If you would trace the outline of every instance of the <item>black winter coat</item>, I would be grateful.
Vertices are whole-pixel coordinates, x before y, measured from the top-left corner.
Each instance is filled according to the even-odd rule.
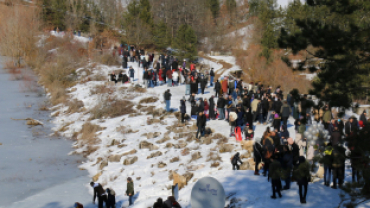
[[[278,100],[279,101],[275,101],[274,104],[274,111],[280,114],[281,109],[282,105],[282,102]]]
[[[221,89],[221,85],[220,82],[217,81],[215,84],[215,89],[218,93]]]
[[[204,114],[201,116],[198,115],[197,120],[197,127],[205,127],[206,125],[206,117]]]
[[[223,97],[219,97],[221,98],[218,98],[217,104],[217,108],[224,108],[225,106],[225,99]]]
[[[214,100],[215,99],[211,98],[209,100],[209,116],[211,119],[215,118],[215,112],[214,108],[215,110],[215,105]]]
[[[180,102],[181,104],[180,109],[181,113],[184,113],[185,115],[186,111],[186,105],[185,100],[181,100]]]
[[[166,91],[164,95],[164,99],[167,100],[171,100],[171,98],[172,94]]]

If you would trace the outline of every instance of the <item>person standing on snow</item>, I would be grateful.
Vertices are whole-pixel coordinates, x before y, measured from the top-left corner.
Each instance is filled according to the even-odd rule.
[[[133,178],[129,177],[127,179],[127,185],[126,194],[129,198],[129,206],[133,205],[134,188],[134,184],[132,179]]]
[[[184,96],[183,99],[180,101],[181,105],[180,109],[181,113],[181,122],[184,123],[185,123],[186,106],[186,99]]]
[[[258,165],[259,167],[259,165],[262,161],[262,145],[260,143],[261,139],[260,138],[256,138],[253,146],[253,150],[255,165],[255,171],[254,175],[260,175],[259,172]]]
[[[169,112],[170,110],[170,103],[172,94],[171,94],[169,89],[167,90],[166,90],[164,94],[164,98],[166,105],[166,111]]]
[[[219,80],[216,80],[215,87],[214,86],[215,93],[215,97],[219,97],[218,96],[220,93],[221,88],[221,84],[220,84]]]
[[[206,116],[205,116],[203,111],[200,111],[198,114],[197,121],[197,125],[198,129],[196,135],[196,139],[198,139],[198,134],[201,133],[201,136],[204,136],[206,123]]]
[[[131,65],[129,68],[129,75],[132,82],[134,81],[134,77],[135,71]]]
[[[210,75],[210,86],[213,87],[213,83],[215,74],[214,72],[214,68],[211,68],[209,75]]]
[[[271,163],[269,166],[269,177],[271,178],[272,190],[273,194],[271,197],[272,199],[276,199],[276,191],[280,198],[282,197],[280,190],[281,190],[281,179],[280,181],[281,173],[281,166],[280,162],[276,159],[274,158],[270,158],[271,162]]]
[[[308,186],[308,182],[310,181],[310,164],[306,161],[305,157],[301,156],[299,158],[299,165],[294,175],[295,175],[299,188],[300,201],[302,204],[306,203],[306,198]],[[303,190],[303,194],[302,192]]]

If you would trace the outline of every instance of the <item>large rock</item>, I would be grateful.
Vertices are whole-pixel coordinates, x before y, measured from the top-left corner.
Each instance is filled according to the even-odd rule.
[[[122,156],[123,155],[112,155],[108,157],[108,161],[111,162],[120,162],[120,160]]]
[[[248,150],[248,152],[252,152],[253,151],[253,147],[254,143],[252,140],[247,140],[249,141],[241,141],[242,149],[244,150]]]
[[[219,145],[218,148],[220,153],[231,152],[234,150],[234,146],[230,144],[221,144],[223,145]]]
[[[202,157],[200,152],[195,152],[191,154],[191,161],[193,161],[197,160]]]
[[[163,138],[155,142],[158,144],[160,144],[165,142],[171,139],[168,135],[165,135]]]
[[[153,137],[154,138],[156,138],[160,136],[161,134],[161,132],[154,132]]]
[[[97,182],[99,178],[102,174],[102,172],[97,173],[96,175],[92,177],[92,181],[96,182],[96,180]]]
[[[159,162],[158,164],[158,168],[163,168],[167,166],[167,164],[163,162]]]
[[[212,138],[210,137],[201,137],[200,142],[202,144],[210,145],[212,142]]]
[[[183,140],[179,140],[177,145],[176,143],[174,146],[176,149],[182,149],[186,147],[187,145],[187,143]]]
[[[160,156],[162,155],[162,152],[158,151],[153,153],[152,153],[146,158],[148,159]]]
[[[129,157],[124,160],[123,165],[130,165],[135,163],[138,159],[138,157],[136,156],[132,157]]]
[[[178,162],[179,161],[179,157],[175,157],[171,159],[170,162],[171,163]]]
[[[128,152],[123,153],[122,156],[126,156],[129,155],[134,154],[138,151],[135,149],[132,150]]]
[[[149,149],[150,151],[154,150],[158,150],[159,148],[151,143],[150,143],[146,141],[141,141],[139,145],[139,148],[142,149]]]
[[[103,160],[100,165],[99,168],[101,171],[104,167],[108,166],[108,160]]]
[[[148,132],[150,133],[147,133],[146,137],[147,135],[147,139],[152,139],[154,137],[154,133],[152,132]]]

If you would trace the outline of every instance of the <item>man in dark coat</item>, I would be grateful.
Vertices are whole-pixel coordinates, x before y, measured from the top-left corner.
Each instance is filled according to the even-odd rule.
[[[97,196],[98,200],[98,206],[99,208],[103,208],[103,204],[104,202],[106,206],[107,204],[107,195],[101,184],[99,183],[90,182],[90,186],[94,189],[93,203],[95,204],[95,200]]]
[[[242,164],[244,163],[240,160],[240,153],[238,152],[232,157],[231,161],[233,168],[233,170],[238,170],[240,169],[240,165],[239,167],[238,162]]]
[[[281,199],[282,196],[280,191],[281,189],[281,183],[280,179],[281,175],[281,164],[277,159],[273,158],[270,159],[271,163],[269,166],[269,177],[271,178],[272,190],[273,194],[271,197],[272,199],[276,199],[276,191]]]
[[[109,208],[115,208],[116,202],[115,196],[115,192],[112,190],[108,188],[107,187],[106,191],[108,195],[108,198],[106,207]]]
[[[217,109],[219,113],[219,117],[218,120],[224,120],[225,118],[225,99],[221,96],[219,96],[217,103]]]
[[[181,114],[181,122],[184,123],[185,123],[186,106],[186,99],[184,96],[183,98],[180,102],[181,104],[180,108]]]
[[[342,136],[337,126],[335,126],[331,134],[330,140],[332,145],[335,146],[338,144],[340,144],[342,140]]]
[[[297,180],[298,186],[299,184],[299,188],[300,202],[302,203],[306,203],[306,198],[308,185],[308,181],[310,181],[310,165],[305,159],[303,156],[300,156],[299,161],[299,165],[297,169],[295,171],[295,176]],[[303,194],[302,192],[303,190]]]
[[[352,116],[345,124],[345,131],[346,137],[348,137],[352,135],[352,134],[358,130],[358,127],[357,122]]]
[[[362,124],[361,128],[362,127],[364,127],[366,125],[367,121],[366,114],[366,110],[364,110],[360,117],[360,121]]]
[[[126,194],[129,198],[129,206],[133,205],[134,188],[134,184],[132,179],[133,178],[129,177],[127,179],[127,185]]]
[[[287,122],[289,117],[291,114],[292,113],[291,108],[288,104],[287,101],[284,101],[284,103],[281,108],[280,113],[281,111],[281,116],[283,121],[283,125],[286,126],[287,126]]]
[[[191,93],[194,94],[192,93],[197,94],[198,94],[198,83],[194,80],[192,81],[190,87],[191,85]]]
[[[206,123],[206,116],[205,116],[203,111],[202,111],[200,112],[199,113],[197,119],[197,125],[198,129],[196,135],[197,140],[198,138],[198,134],[201,133],[201,136],[204,136],[205,129]]]
[[[215,87],[214,86],[215,92],[215,97],[218,97],[219,94],[221,89],[221,85],[219,81],[220,80],[216,80]]]
[[[200,82],[202,94],[204,94],[205,88],[207,84],[207,78],[204,76],[203,75]]]
[[[274,107],[274,111],[279,114],[281,113],[281,111],[282,103],[280,98],[279,97],[277,101],[273,103]]]
[[[213,120],[216,118],[215,111],[215,109],[214,96],[211,96],[210,100],[209,98],[209,118]]]
[[[306,115],[307,103],[307,95],[304,95],[304,96],[301,101],[300,104],[301,110],[300,115],[303,116],[303,119],[306,119]]]
[[[135,71],[132,67],[133,66],[130,66],[129,71],[129,76],[132,82],[134,81],[134,77]]]

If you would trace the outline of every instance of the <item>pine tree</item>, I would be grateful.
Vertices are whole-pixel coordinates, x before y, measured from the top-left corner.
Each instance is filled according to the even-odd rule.
[[[147,24],[151,26],[153,26],[153,19],[151,11],[151,6],[149,0],[140,0],[139,6],[140,10],[139,11],[139,16],[143,23]]]
[[[177,50],[177,54],[181,59],[183,58],[187,58],[191,61],[194,60],[194,59],[197,54],[197,37],[193,29],[190,25],[182,24],[179,28],[177,32],[177,34],[174,40],[174,45]]]
[[[303,18],[299,18],[295,19],[296,30],[290,31],[283,27],[278,43],[280,47],[285,49],[288,48],[295,54],[302,50],[306,50],[313,58],[309,58],[300,64],[297,70],[306,70],[305,66],[309,66],[309,70],[313,72],[317,72],[317,76],[312,85],[313,89],[309,93],[317,96],[322,101],[328,102],[330,106],[344,107],[346,108],[351,106],[354,99],[365,95],[369,95],[368,90],[369,88],[368,79],[370,72],[370,24],[363,24],[363,20],[369,22],[370,2],[368,1],[328,0],[324,1],[317,1],[309,0],[307,2],[309,9],[312,13]],[[357,183],[346,183],[343,189],[348,195],[344,194],[342,198],[344,206],[351,207],[355,207],[365,201],[369,200],[370,190],[370,178],[366,176],[370,175],[370,168],[366,165],[370,163],[369,155],[370,149],[370,123],[366,123],[363,129],[347,138],[348,145],[351,151],[351,162],[357,160],[356,168],[361,173],[362,179]],[[307,64],[316,60],[320,60],[320,66]],[[312,52],[306,49],[311,45],[316,49]],[[289,60],[285,58],[289,66]]]
[[[157,48],[158,47],[160,49],[164,49],[171,45],[172,39],[171,41],[171,36],[170,31],[165,22],[161,21],[154,27],[153,34],[153,41]]]
[[[217,18],[219,16],[220,8],[219,0],[208,0],[208,4],[210,8],[213,18]]]

